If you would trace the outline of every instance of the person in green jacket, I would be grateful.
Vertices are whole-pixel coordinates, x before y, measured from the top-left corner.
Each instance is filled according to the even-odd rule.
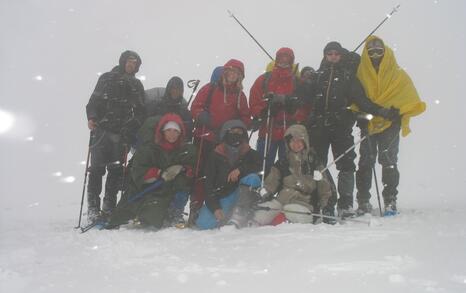
[[[147,136],[149,128],[153,129],[153,140],[144,139],[144,143],[138,148],[133,157],[129,171],[127,188],[115,211],[111,215],[107,224],[107,228],[113,228],[126,223],[132,219],[137,219],[141,224],[158,228],[162,228],[164,223],[177,221],[183,218],[183,211],[188,199],[188,194],[191,189],[193,181],[193,170],[196,159],[196,149],[192,144],[186,143],[184,138],[186,134],[183,122],[179,115],[172,113],[166,113],[158,122],[152,119],[153,123],[145,123],[143,127]]]

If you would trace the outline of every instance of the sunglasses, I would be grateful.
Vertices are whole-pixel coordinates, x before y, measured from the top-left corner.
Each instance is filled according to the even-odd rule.
[[[382,48],[372,48],[368,49],[368,55],[371,57],[382,57],[384,54],[384,49]]]

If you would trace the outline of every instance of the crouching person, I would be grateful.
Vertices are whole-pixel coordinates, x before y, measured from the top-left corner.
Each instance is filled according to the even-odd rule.
[[[182,218],[184,207],[187,203],[188,193],[191,188],[193,179],[193,169],[196,158],[196,151],[194,145],[185,143],[185,131],[183,122],[180,116],[172,113],[163,115],[155,126],[144,125],[153,128],[153,139],[146,142],[138,148],[133,158],[130,170],[128,187],[117,207],[110,217],[107,225],[109,229],[128,222],[132,219],[136,219],[144,225],[158,228],[162,228],[166,222],[176,221]]]
[[[322,180],[316,181],[314,178],[314,171],[322,170],[323,168],[314,150],[310,146],[307,132],[305,127],[301,125],[293,125],[287,129],[285,133],[286,151],[286,157],[276,162],[273,166],[264,183],[264,188],[261,189],[260,193],[264,198],[268,198],[278,192],[278,196],[271,200],[258,204],[253,220],[260,225],[270,225],[278,215],[283,211],[288,221],[298,223],[311,223],[313,219],[312,213],[321,207],[325,207],[331,195],[331,191],[329,181],[324,173]],[[311,202],[317,202],[319,207],[313,207]],[[319,200],[312,200],[314,192]]]
[[[257,173],[261,168],[261,159],[259,154],[249,146],[246,124],[239,120],[229,120],[221,127],[220,138],[221,143],[216,147],[209,157],[206,163],[206,179],[205,184],[206,198],[205,203],[200,210],[196,225],[201,230],[216,228],[221,226],[229,222],[234,207],[237,203],[241,193],[248,192],[260,186],[260,179]]]

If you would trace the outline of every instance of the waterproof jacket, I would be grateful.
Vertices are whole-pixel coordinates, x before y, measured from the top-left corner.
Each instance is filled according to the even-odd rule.
[[[261,158],[258,152],[249,147],[248,143],[243,143],[240,147],[240,152],[238,160],[232,164],[228,160],[225,143],[220,143],[210,155],[206,164],[206,179],[205,183],[206,201],[207,207],[213,212],[220,207],[219,201],[220,199],[229,195],[239,186],[239,180],[236,182],[227,182],[228,175],[233,170],[238,168],[241,171],[239,177],[241,178],[249,174],[259,172],[261,168]]]
[[[405,136],[410,133],[409,122],[410,118],[418,115],[425,111],[426,105],[420,98],[412,81],[408,75],[397,63],[393,51],[386,44],[383,58],[379,66],[378,72],[374,69],[367,50],[367,44],[375,39],[381,39],[375,36],[372,36],[367,39],[362,55],[357,74],[369,98],[374,102],[386,108],[394,107],[398,109],[402,117],[401,121],[402,135]],[[368,129],[370,134],[381,132],[390,127],[392,122],[379,116],[369,121]]]
[[[310,120],[310,126],[318,127],[339,125],[352,126],[355,120],[354,114],[349,107],[353,104],[357,105],[364,112],[376,115],[382,107],[370,101],[366,96],[363,88],[358,78],[355,76],[353,68],[342,61],[336,64],[332,64],[324,60],[316,73],[317,75],[315,86],[315,91],[316,95],[312,107],[313,111]]]
[[[150,168],[155,168],[159,169],[161,174],[167,168],[173,165],[186,165],[186,168],[194,168],[196,157],[196,149],[192,144],[184,142],[184,136],[185,132],[181,118],[177,114],[169,113],[161,117],[161,118],[155,126],[155,139],[144,142],[134,155],[131,171],[131,181],[133,186],[138,190],[144,187],[144,176]],[[179,143],[175,149],[171,150],[167,150],[162,146],[163,134],[161,130],[168,121],[174,121],[182,126],[182,133],[178,141]],[[183,172],[175,180],[164,184],[164,190],[189,190],[192,179]],[[144,126],[150,127],[149,124]]]
[[[246,126],[250,126],[251,117],[247,99],[242,89],[241,80],[237,84],[225,86],[223,83],[224,75],[218,82],[209,83],[201,88],[194,100],[191,106],[192,117],[196,120],[199,114],[204,111],[210,113],[210,125],[197,127],[194,133],[195,138],[205,134],[204,138],[214,143],[217,138],[216,136],[224,123],[229,120],[238,119],[242,121]],[[225,64],[224,67],[236,67],[241,71],[244,78],[244,66],[240,61],[232,59]]]
[[[124,71],[124,66],[120,65],[115,67],[111,71],[101,75],[86,107],[87,117],[88,120],[93,120],[103,129],[115,133],[120,133],[123,127],[127,127],[130,131],[135,132],[143,123],[145,116],[145,112],[143,103],[144,97],[144,88],[140,80],[133,75],[126,74]]]
[[[311,205],[311,194],[316,191],[319,199],[320,207],[326,206],[331,194],[330,184],[328,178],[324,174],[322,180],[318,181],[314,180],[313,175],[315,170],[319,171],[324,168],[319,159],[314,149],[310,147],[307,131],[305,127],[301,125],[293,125],[285,132],[286,146],[286,155],[285,159],[278,160],[274,165],[265,180],[264,186],[269,193],[273,194],[278,192],[279,194],[277,198],[283,205],[291,203],[298,203],[306,205]],[[291,137],[298,137],[304,140],[305,146],[304,150],[299,153],[293,152],[289,147],[288,142]]]
[[[259,130],[259,137],[263,139],[266,135],[268,104],[264,99],[266,94],[270,93],[287,96],[285,104],[276,104],[271,106],[271,122],[272,128],[271,137],[273,141],[282,140],[287,127],[293,124],[305,122],[309,113],[310,107],[305,105],[303,101],[304,97],[299,94],[300,83],[295,74],[293,73],[291,68],[285,68],[273,67],[272,71],[264,73],[257,78],[250,90],[250,95],[249,104],[252,116],[262,120],[262,124]]]

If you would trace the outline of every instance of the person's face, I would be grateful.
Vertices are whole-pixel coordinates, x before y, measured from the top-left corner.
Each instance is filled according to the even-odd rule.
[[[301,138],[294,137],[290,140],[289,145],[289,146],[292,151],[296,153],[301,152],[305,147],[304,140]]]
[[[170,129],[172,128],[165,130],[163,133],[165,140],[170,143],[175,143],[178,139],[179,138],[181,133],[178,130],[174,129]]]
[[[292,58],[292,57],[287,54],[281,54],[277,56],[276,65],[279,67],[284,68],[288,68],[291,66]]]
[[[301,79],[305,81],[311,81],[313,78],[314,72],[311,70],[307,70],[302,73]]]
[[[329,62],[333,64],[340,62],[341,58],[341,53],[339,51],[335,50],[331,50],[327,52],[325,56],[327,62]]]
[[[135,58],[128,58],[125,65],[125,72],[128,74],[132,74],[136,72],[137,64],[137,59]]]
[[[175,99],[181,97],[183,94],[183,90],[181,88],[173,87],[169,89],[171,90],[170,91],[169,93],[171,98]]]
[[[225,79],[227,84],[232,84],[236,83],[239,79],[241,75],[240,70],[234,67],[229,67],[224,69],[224,73]]]
[[[376,39],[368,43],[368,44],[367,48],[369,57],[373,60],[378,60],[383,58],[385,50],[384,48],[384,44],[380,41]]]
[[[233,128],[229,130],[230,135],[231,134],[235,134],[242,135],[244,134],[244,130],[241,128]]]

